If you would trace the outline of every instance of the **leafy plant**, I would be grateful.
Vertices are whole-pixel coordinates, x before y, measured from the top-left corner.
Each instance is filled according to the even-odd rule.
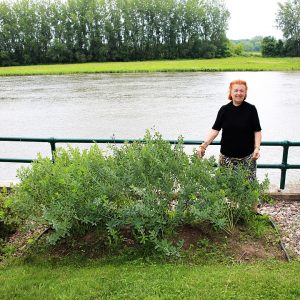
[[[16,217],[14,213],[12,211],[10,207],[10,202],[8,189],[4,187],[4,188],[1,189],[0,196],[0,239],[5,240],[6,240],[9,235],[15,231],[17,225],[16,222]]]
[[[18,173],[21,182],[9,198],[13,210],[23,222],[51,227],[53,231],[48,237],[49,242],[53,244],[67,235],[73,235],[94,226],[106,231],[107,245],[112,248],[119,248],[128,237],[133,240],[136,245],[168,255],[177,256],[182,245],[173,243],[173,237],[179,227],[185,224],[200,224],[204,222],[212,224],[215,228],[231,233],[237,222],[248,220],[253,211],[253,205],[263,191],[264,185],[257,182],[251,182],[247,179],[248,173],[243,169],[234,170],[216,167],[215,158],[199,159],[196,152],[188,156],[184,150],[183,139],[179,138],[175,146],[164,140],[160,134],[156,132],[152,135],[148,130],[143,141],[121,146],[111,145],[110,155],[105,155],[97,145],[93,145],[90,149],[81,151],[77,148],[57,149],[55,162],[41,156],[29,167],[20,169]]]

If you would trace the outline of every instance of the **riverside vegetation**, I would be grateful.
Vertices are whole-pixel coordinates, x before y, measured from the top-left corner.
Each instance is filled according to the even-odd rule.
[[[46,65],[21,66],[5,67],[0,67],[0,76],[38,75],[54,75],[73,74],[96,73],[125,73],[148,72],[190,72],[205,71],[209,72],[220,71],[300,71],[300,57],[288,58],[268,58],[256,56],[251,56],[249,57],[234,57],[215,59],[174,60],[149,61],[129,62],[117,62],[95,63],[68,64]]]
[[[40,156],[30,167],[23,167],[17,172],[21,182],[3,201],[1,218],[8,223],[14,223],[27,227],[51,228],[46,238],[50,244],[55,244],[66,237],[90,231],[96,228],[104,243],[108,249],[120,249],[129,243],[142,250],[172,257],[179,256],[185,240],[177,238],[178,230],[184,226],[208,226],[221,233],[232,234],[237,224],[251,224],[255,217],[253,208],[258,198],[262,197],[268,182],[249,181],[247,172],[242,168],[234,171],[228,168],[216,167],[215,158],[199,159],[196,152],[191,155],[185,154],[183,140],[179,138],[177,144],[173,146],[162,138],[160,134],[147,132],[143,141],[122,145],[121,147],[112,144],[107,155],[96,145],[81,151],[77,148],[58,149],[55,155],[55,164],[49,158]]]

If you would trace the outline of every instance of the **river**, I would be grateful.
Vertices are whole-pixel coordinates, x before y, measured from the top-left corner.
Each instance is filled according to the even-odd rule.
[[[264,141],[278,141],[283,140],[300,141],[299,119],[300,113],[300,72],[196,72],[194,73],[105,74],[45,76],[0,77],[1,91],[0,136],[78,138],[142,138],[146,129],[152,128],[160,132],[165,139],[175,139],[180,135],[189,140],[199,140],[205,138],[215,119],[219,107],[227,102],[228,85],[231,80],[239,78],[247,81],[249,86],[247,101],[256,106],[260,117]],[[10,142],[1,142],[0,157],[35,158],[38,151],[48,156],[51,147],[47,144],[38,144]],[[278,148],[262,147],[260,163],[280,163],[282,150]],[[15,181],[16,170],[22,164],[0,163],[0,181]],[[272,183],[279,184],[280,170],[259,169],[259,179],[267,172]],[[300,183],[300,170],[287,170],[287,181],[291,183]],[[300,163],[300,147],[290,149],[289,163]],[[209,147],[207,155],[217,155],[219,147]]]

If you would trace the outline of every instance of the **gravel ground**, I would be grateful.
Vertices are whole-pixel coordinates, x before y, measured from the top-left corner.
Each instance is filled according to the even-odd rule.
[[[263,204],[259,210],[261,214],[269,215],[281,233],[282,241],[286,249],[296,254],[297,257],[300,258],[300,201],[278,201],[272,204]]]

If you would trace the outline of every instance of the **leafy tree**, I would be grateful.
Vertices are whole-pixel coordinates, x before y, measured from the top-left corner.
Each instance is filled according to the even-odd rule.
[[[15,17],[10,9],[9,5],[6,3],[2,2],[1,4],[0,2],[0,64],[1,66],[5,66],[9,65],[13,63],[13,58],[12,60],[13,53],[11,52],[12,46],[14,42],[13,26],[15,26]]]
[[[226,8],[223,1],[215,0],[207,0],[204,4],[204,8],[206,16],[207,21],[203,23],[207,25],[205,29],[206,33],[205,34],[212,43],[216,48],[215,57],[222,57],[226,56],[227,50],[227,44],[226,31],[228,27],[227,22],[230,15],[229,11]]]
[[[276,52],[277,56],[285,56],[286,51],[285,50],[283,41],[280,39],[279,39],[276,44]]]
[[[278,3],[279,7],[276,20],[279,29],[282,29],[283,35],[287,40],[287,55],[294,56],[300,56],[300,0],[288,0],[284,3]]]
[[[274,37],[270,36],[266,37],[265,37],[262,42],[262,55],[265,56],[277,56],[276,39]]]

